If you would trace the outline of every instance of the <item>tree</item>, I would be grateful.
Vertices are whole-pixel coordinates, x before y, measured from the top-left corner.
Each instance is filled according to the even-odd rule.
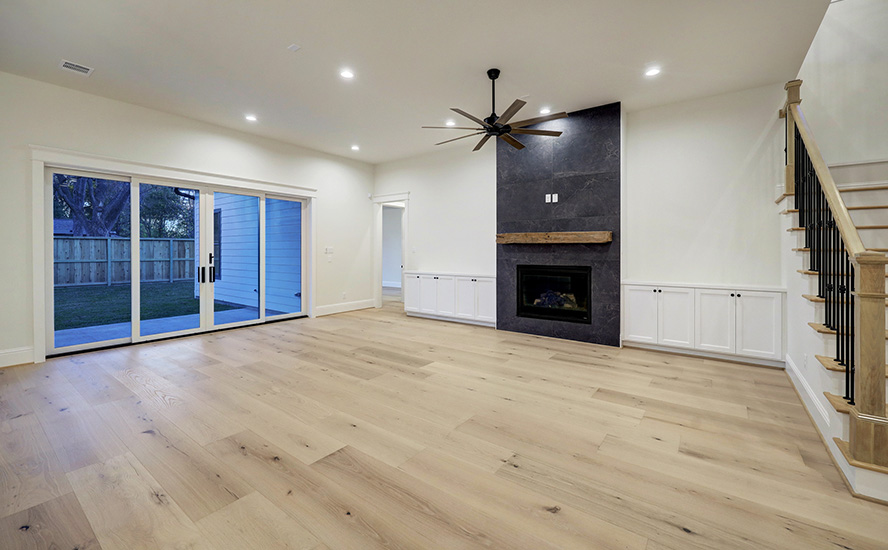
[[[188,192],[177,188],[153,185],[142,186],[140,193],[140,236],[144,238],[193,238],[195,226],[194,210],[195,197]]]
[[[56,218],[73,219],[73,234],[77,236],[84,235],[106,237],[114,230],[122,212],[129,207],[129,185],[122,182],[61,174],[53,174],[54,212]]]

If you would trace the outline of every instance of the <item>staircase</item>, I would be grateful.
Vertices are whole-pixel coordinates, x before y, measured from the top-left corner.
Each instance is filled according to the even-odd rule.
[[[809,368],[808,357],[821,369],[828,390],[822,394],[841,426],[840,436],[832,441],[849,465],[873,473],[888,474],[888,405],[886,401],[886,361],[888,302],[886,265],[888,248],[888,182],[878,181],[861,185],[853,182],[853,176],[837,169],[839,186],[824,161],[800,107],[799,87],[802,81],[787,82],[787,102],[780,115],[786,119],[786,181],[784,195],[789,206],[782,212],[793,220],[789,228],[798,262],[794,276],[803,278],[808,291],[801,296],[813,307],[816,317],[806,323],[821,341],[821,349],[812,349],[805,354],[805,368]]]

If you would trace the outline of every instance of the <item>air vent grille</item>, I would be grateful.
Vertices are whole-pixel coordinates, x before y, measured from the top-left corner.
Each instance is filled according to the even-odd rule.
[[[86,76],[90,76],[94,69],[89,67],[84,66],[67,60],[62,60],[59,66],[62,69],[75,72],[82,75]]]

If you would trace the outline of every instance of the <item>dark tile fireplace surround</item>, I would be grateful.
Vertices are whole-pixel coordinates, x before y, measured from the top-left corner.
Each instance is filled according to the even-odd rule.
[[[563,136],[556,138],[523,135],[518,137],[527,147],[519,151],[497,140],[497,233],[564,231],[612,231],[614,241],[603,244],[497,244],[497,329],[619,346],[620,313],[620,103],[615,103],[571,113],[568,118],[541,124],[535,128],[563,130]],[[588,319],[557,320],[536,315],[519,315],[518,265],[531,266],[582,268],[590,274],[591,295],[588,299]],[[537,305],[546,305],[562,300],[554,289],[541,289]],[[558,203],[544,203],[544,196],[553,193],[558,193]]]

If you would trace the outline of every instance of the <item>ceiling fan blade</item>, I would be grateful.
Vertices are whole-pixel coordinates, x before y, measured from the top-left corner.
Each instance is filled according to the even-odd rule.
[[[519,128],[544,122],[557,119],[564,118],[568,117],[568,113],[564,112],[557,113],[548,115],[525,120],[510,124],[511,128]]]
[[[507,143],[519,150],[525,148],[523,144],[508,134],[505,134],[498,137],[503,140]]]
[[[524,100],[516,99],[509,107],[500,117],[496,122],[505,125],[526,103]]]
[[[453,129],[470,130],[474,130],[479,131],[484,129],[482,128],[467,127],[447,126],[441,127],[433,126],[422,126],[422,128],[433,129]]]
[[[469,134],[448,140],[437,143],[434,145],[439,145],[466,138],[485,133],[484,131],[480,131],[470,134]]]
[[[477,151],[481,149],[484,145],[490,138],[491,136],[489,135],[485,135],[479,142],[473,150],[473,151]]]
[[[538,130],[534,129],[528,129],[516,128],[512,129],[511,133],[516,134],[534,135],[547,136],[558,137],[563,133],[560,131]]]
[[[491,125],[476,117],[460,109],[456,108],[451,108],[451,110],[485,127],[491,127]]]

